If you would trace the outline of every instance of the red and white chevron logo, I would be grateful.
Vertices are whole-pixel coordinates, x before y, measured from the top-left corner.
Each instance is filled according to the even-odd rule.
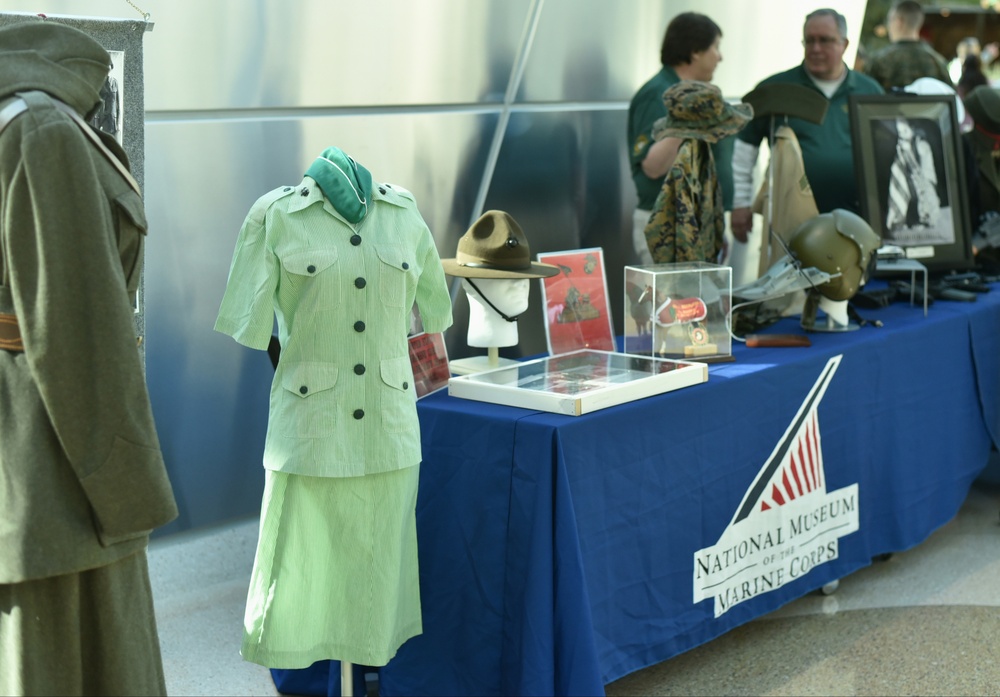
[[[818,565],[837,558],[840,538],[859,529],[858,484],[827,493],[818,407],[843,358],[839,355],[830,359],[812,387],[780,440],[746,492],[731,521],[716,544],[695,553],[693,573],[694,602],[714,598],[716,618],[742,602],[803,576]]]

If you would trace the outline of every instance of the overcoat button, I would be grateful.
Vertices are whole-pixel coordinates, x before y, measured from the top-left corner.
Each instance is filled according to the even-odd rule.
[[[357,289],[363,289],[366,285],[366,281],[363,277],[360,277],[356,278],[354,283]]]
[[[403,382],[402,386],[404,391],[408,389],[408,382]]]
[[[364,416],[364,412],[362,409],[358,409],[354,411],[353,415],[356,420],[361,420]]]
[[[360,235],[354,234],[350,239],[351,244],[354,246],[359,246],[362,241],[362,237],[361,239]]]
[[[405,262],[403,263],[402,264],[402,269],[404,270],[408,270],[409,266],[409,264]]]
[[[313,274],[311,273],[315,273],[316,269],[317,268],[313,265],[309,265],[307,268],[308,273]]]
[[[384,195],[386,192],[385,188],[383,187],[379,187],[379,192]]]
[[[304,385],[303,385],[299,387],[299,392],[304,395],[308,392],[308,387]]]
[[[363,375],[366,371],[366,367],[362,364],[356,364],[354,367],[354,372],[358,375]]]
[[[358,321],[354,324],[354,328],[356,332],[363,332],[365,329],[365,323],[362,321]]]

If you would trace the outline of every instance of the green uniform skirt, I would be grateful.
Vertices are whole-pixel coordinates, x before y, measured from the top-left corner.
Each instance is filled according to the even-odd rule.
[[[244,659],[271,668],[304,668],[319,660],[333,659],[371,666],[384,666],[407,639],[422,632],[420,606],[415,511],[419,469],[415,466],[396,471],[358,477],[332,478],[314,477],[266,471],[258,545],[248,596],[241,653]]]
[[[166,691],[145,550],[108,565],[82,572],[11,584],[0,584],[0,695],[165,695]]]

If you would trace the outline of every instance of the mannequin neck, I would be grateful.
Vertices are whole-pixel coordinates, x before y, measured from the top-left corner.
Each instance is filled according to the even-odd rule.
[[[476,279],[462,279],[462,286],[466,293],[470,308],[468,337],[467,341],[469,346],[490,348],[512,346],[518,344],[518,326],[516,321],[507,321],[500,312],[510,317],[517,317],[527,309],[528,301],[529,281],[525,279]],[[489,300],[484,299],[483,293]]]
[[[469,346],[483,348],[512,346],[518,344],[518,327],[517,322],[508,322],[501,317],[491,308],[473,290],[468,295],[470,309],[469,314],[469,325],[467,342]]]

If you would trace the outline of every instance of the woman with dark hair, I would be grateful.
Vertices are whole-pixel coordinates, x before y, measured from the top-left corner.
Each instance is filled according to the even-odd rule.
[[[629,107],[627,136],[632,174],[638,196],[638,203],[633,222],[633,245],[640,264],[652,263],[644,232],[657,196],[661,190],[665,176],[676,156],[681,139],[669,137],[654,142],[652,135],[653,123],[667,115],[662,96],[668,88],[683,80],[711,81],[718,63],[722,61],[720,49],[722,30],[710,17],[696,12],[685,12],[674,17],[667,26],[661,47],[661,70],[641,87],[634,96]],[[730,136],[712,146],[723,191],[724,205],[727,210],[731,208],[732,196],[731,162],[733,142]]]
[[[694,12],[687,12],[676,16],[667,26],[661,48],[661,65],[675,67],[691,64],[695,59],[695,53],[702,54],[707,52],[714,46],[718,51],[718,44],[722,34],[721,28],[708,16]],[[713,75],[715,66],[721,58],[721,54],[706,72],[697,77],[685,78],[709,81]]]
[[[963,62],[961,75],[956,85],[956,90],[961,98],[964,100],[967,94],[976,87],[989,84],[989,81],[982,69],[982,62],[980,57],[976,54],[970,53],[965,58]]]

